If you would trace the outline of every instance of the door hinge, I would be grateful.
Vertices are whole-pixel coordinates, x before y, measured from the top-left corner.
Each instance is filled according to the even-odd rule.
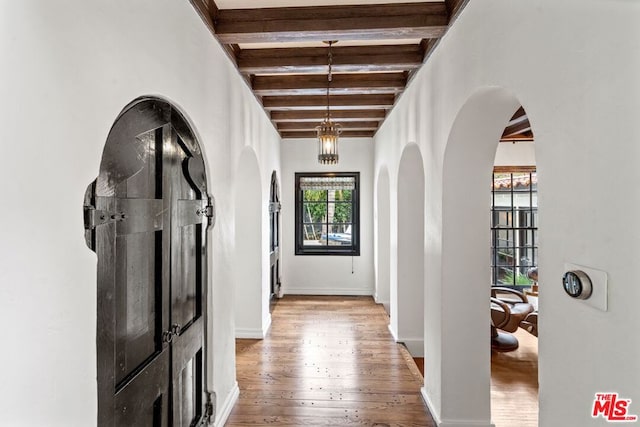
[[[269,205],[269,212],[272,213],[279,212],[281,209],[281,204],[278,202],[270,202]]]
[[[208,196],[203,202],[204,206],[196,212],[198,216],[199,215],[208,218],[208,226],[214,226],[216,218],[215,205],[215,200],[212,196]]]
[[[102,210],[97,210],[94,206],[90,205],[84,205],[84,223],[85,229],[89,230],[94,229],[98,226],[112,222],[123,221],[126,217],[125,213],[121,212],[109,212]]]
[[[213,392],[206,392],[207,399],[205,404],[204,425],[208,425],[212,424],[215,420],[216,414],[216,393],[212,391]]]

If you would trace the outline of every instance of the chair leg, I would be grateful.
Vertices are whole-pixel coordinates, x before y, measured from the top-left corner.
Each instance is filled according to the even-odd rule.
[[[493,351],[502,352],[510,352],[518,349],[519,345],[517,338],[511,334],[505,332],[499,331],[493,326],[491,326],[491,347]]]

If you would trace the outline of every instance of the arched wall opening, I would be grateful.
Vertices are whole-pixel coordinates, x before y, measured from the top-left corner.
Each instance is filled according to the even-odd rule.
[[[491,426],[490,397],[490,314],[488,308],[490,272],[489,184],[499,141],[506,124],[521,103],[513,94],[505,89],[492,87],[479,90],[467,100],[456,117],[446,147],[443,167],[442,210],[442,301],[441,382],[439,390],[423,391],[428,402],[440,402],[440,407],[431,407],[439,422],[446,423],[468,420],[469,425]]]
[[[397,260],[397,276],[396,303],[395,310],[392,299],[391,312],[391,330],[398,342],[403,342],[414,357],[424,357],[424,229],[425,177],[422,157],[419,148],[416,144],[412,143],[405,147],[399,163],[397,195],[397,237],[398,241]]]
[[[538,231],[539,227],[537,177],[534,136],[534,129],[525,108],[521,106],[514,114],[505,128],[497,148],[492,179],[491,200],[491,319],[491,418],[496,427],[506,427],[514,424],[513,404],[515,399],[521,408],[517,415],[517,423],[523,427],[537,427],[539,403],[538,352],[538,294],[537,271],[539,263],[538,250]]]
[[[262,321],[265,317],[269,318],[264,311],[265,303],[262,276],[262,260],[263,256],[262,237],[262,202],[261,177],[259,165],[255,152],[251,147],[245,147],[240,156],[236,170],[236,182],[234,203],[235,213],[235,242],[234,265],[235,279],[234,288],[235,330],[236,338],[264,338],[269,326],[267,322]]]
[[[376,280],[376,302],[383,305],[388,314],[390,311],[390,260],[391,256],[390,245],[390,182],[388,169],[384,166],[379,173],[376,190],[377,194],[377,242],[376,265],[377,269]]]

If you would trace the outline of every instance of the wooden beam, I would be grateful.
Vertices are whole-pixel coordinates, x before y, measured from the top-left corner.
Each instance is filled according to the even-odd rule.
[[[536,172],[536,166],[494,166],[494,173],[531,173]]]
[[[205,24],[212,33],[215,34],[215,22],[218,9],[213,0],[189,0]]]
[[[422,64],[423,55],[420,45],[381,45],[379,46],[359,46],[337,47],[332,48],[333,62],[333,72],[362,72],[403,71],[415,69]],[[276,49],[245,49],[238,53],[238,68],[241,73],[249,74],[312,73],[327,73],[328,52],[326,48],[278,48]]]
[[[402,91],[406,84],[406,77],[404,73],[364,73],[360,74],[335,74],[330,85],[330,94],[373,94],[398,93]],[[255,94],[262,96],[273,95],[321,95],[326,93],[328,83],[326,75],[278,75],[274,76],[255,76],[252,87]]]
[[[518,109],[514,114],[510,120],[510,122],[512,122],[519,119],[527,114],[524,108],[522,106],[518,108]]]
[[[250,9],[234,9],[219,10],[215,24],[215,31],[222,44],[240,43],[340,40],[370,40],[408,38],[436,38],[442,36],[449,22],[449,16],[445,3],[435,2],[368,5],[297,7]]]
[[[505,138],[511,136],[520,134],[526,131],[531,130],[531,125],[528,119],[519,122],[512,125],[507,126],[503,133],[502,138]]]
[[[500,142],[510,142],[514,143],[519,142],[534,142],[534,135],[531,131],[527,131],[520,134],[514,135],[507,137],[501,137]]]
[[[287,131],[283,132],[280,132],[280,134],[283,139],[298,138],[317,138],[317,134],[316,131]],[[340,136],[341,138],[360,137],[372,137],[375,135],[375,131],[344,131]]]
[[[281,122],[277,123],[277,129],[280,131],[297,131],[314,130],[321,123],[318,121],[316,122]],[[360,121],[356,122],[340,122],[341,127],[343,131],[350,130],[377,130],[379,123],[378,121]],[[335,118],[333,122],[338,122]]]
[[[213,0],[190,0],[190,2],[209,30],[215,37],[215,22],[219,10]],[[237,57],[240,47],[236,44],[221,44],[226,54],[237,67]]]
[[[445,3],[448,14],[451,21],[451,18],[455,18],[459,14],[463,7],[465,2],[464,0],[445,0]]]
[[[330,96],[330,104],[332,108],[337,107],[341,109],[372,109],[389,108],[394,105],[395,95],[388,94],[386,95],[334,95]],[[290,110],[294,109],[299,110],[303,109],[314,110],[326,108],[327,101],[326,96],[266,96],[262,98],[263,107],[267,110]]]
[[[325,118],[326,114],[326,109],[319,110],[271,111],[271,120],[276,123],[285,121],[290,122],[318,122]],[[386,116],[386,110],[382,109],[371,109],[369,110],[331,110],[331,117],[336,121],[344,122],[353,121],[360,121],[364,119],[373,120],[383,120]]]

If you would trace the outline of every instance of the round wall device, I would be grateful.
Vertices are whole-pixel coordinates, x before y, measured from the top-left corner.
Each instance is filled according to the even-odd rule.
[[[572,270],[565,273],[563,277],[563,287],[565,291],[570,297],[578,299],[588,299],[592,293],[592,284],[588,275],[580,270]]]

